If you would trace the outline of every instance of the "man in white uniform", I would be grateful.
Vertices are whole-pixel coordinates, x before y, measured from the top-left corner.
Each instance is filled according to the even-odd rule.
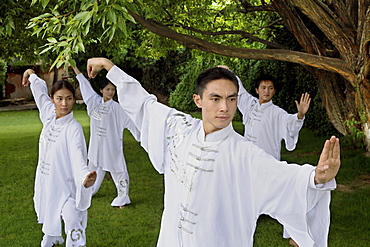
[[[301,166],[278,161],[234,131],[231,122],[237,107],[238,85],[235,75],[228,70],[221,68],[212,68],[199,75],[197,82],[197,93],[193,97],[197,106],[202,109],[202,121],[157,102],[155,96],[148,94],[135,79],[128,75],[106,58],[93,58],[88,60],[87,68],[89,77],[94,78],[99,71],[105,68],[108,72],[107,78],[117,86],[119,100],[122,107],[140,130],[141,136],[141,144],[148,153],[152,163],[157,171],[164,174],[165,188],[164,209],[157,246],[175,247],[180,246],[253,246],[253,237],[258,217],[261,213],[271,215],[285,225],[291,236],[302,246],[327,246],[327,239],[330,217],[329,212],[330,192],[336,185],[334,178],[339,170],[340,162],[340,154],[339,139],[333,137],[326,141],[317,167],[306,165]]]
[[[256,80],[256,91],[258,95],[258,99],[249,94],[243,86],[238,77],[239,87],[238,108],[243,115],[243,123],[245,127],[244,135],[246,139],[252,142],[280,161],[281,141],[284,140],[287,151],[293,151],[295,148],[298,140],[299,132],[303,125],[304,121],[304,117],[309,108],[311,99],[308,93],[302,94],[300,102],[295,101],[298,112],[295,114],[289,114],[284,110],[273,104],[272,99],[276,91],[275,80],[272,76],[262,76]]]

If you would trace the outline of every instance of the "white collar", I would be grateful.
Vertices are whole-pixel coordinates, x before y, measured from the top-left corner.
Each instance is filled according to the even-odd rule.
[[[55,117],[55,122],[54,122],[56,126],[61,126],[73,120],[74,116],[73,115],[73,111],[70,112],[70,113],[64,116],[57,119]]]
[[[226,127],[217,131],[211,133],[206,135],[205,134],[203,126],[203,123],[202,123],[199,131],[198,132],[197,138],[199,142],[206,144],[216,144],[226,139],[230,134],[233,130],[232,123],[231,121],[230,124]]]
[[[273,105],[273,103],[271,99],[269,102],[261,104],[258,102],[260,107],[260,108],[264,109],[272,105]]]

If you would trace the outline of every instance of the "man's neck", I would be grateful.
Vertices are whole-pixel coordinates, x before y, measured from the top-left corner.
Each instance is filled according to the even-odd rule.
[[[267,103],[268,103],[272,100],[266,101],[264,101],[260,99],[259,102],[260,105]]]

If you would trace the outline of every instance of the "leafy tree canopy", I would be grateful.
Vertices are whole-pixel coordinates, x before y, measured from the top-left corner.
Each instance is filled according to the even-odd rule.
[[[25,63],[37,61],[40,58],[35,51],[46,42],[32,35],[32,31],[27,29],[26,28],[30,19],[35,15],[41,14],[42,9],[35,6],[34,8],[30,9],[30,1],[5,0],[0,2],[0,44],[1,42],[0,51],[0,58],[9,63]]]
[[[175,4],[171,1],[132,1],[118,0],[94,1],[90,0],[74,1],[32,0],[32,6],[42,5],[44,13],[31,19],[28,28],[33,30],[33,35],[48,39],[40,54],[50,51],[59,54],[54,64],[58,67],[66,62],[74,65],[73,59],[74,55],[85,51],[85,47],[95,43],[101,43],[112,51],[110,55],[115,58],[114,51],[131,48],[135,48],[136,55],[150,57],[157,59],[166,55],[169,50],[182,49],[180,44],[152,33],[145,29],[137,28],[136,21],[129,13],[137,12],[156,21],[160,21],[174,30],[190,35],[196,35],[200,38],[209,39],[219,43],[228,45],[233,44],[237,46],[249,48],[261,48],[270,43],[264,40],[272,34],[268,32],[259,32],[262,26],[267,25],[271,19],[271,13],[265,12],[257,12],[247,17],[239,12],[236,4],[226,1],[182,1]],[[138,46],[133,45],[135,38],[141,40]],[[252,36],[257,32],[262,39]],[[260,41],[263,43],[255,43],[250,41]],[[223,31],[225,30],[239,30],[237,31]]]

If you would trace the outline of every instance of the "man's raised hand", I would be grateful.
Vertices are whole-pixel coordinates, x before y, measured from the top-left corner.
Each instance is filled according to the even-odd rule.
[[[340,148],[339,139],[334,136],[333,136],[328,140],[326,140],[317,166],[315,172],[315,183],[318,184],[322,184],[328,182],[334,178],[337,174],[340,167]]]
[[[301,95],[301,98],[299,104],[298,101],[295,101],[297,107],[298,113],[298,118],[301,119],[302,119],[307,112],[310,106],[311,99],[309,94],[307,93],[305,93]]]

